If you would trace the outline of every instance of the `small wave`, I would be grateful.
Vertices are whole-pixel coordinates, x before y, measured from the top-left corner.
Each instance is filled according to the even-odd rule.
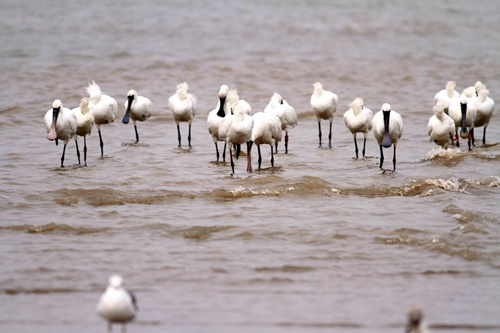
[[[116,190],[109,188],[81,189],[69,189],[66,188],[48,192],[47,193],[53,197],[55,202],[61,205],[66,206],[76,205],[82,200],[86,203],[92,206],[106,206],[113,205],[136,204],[155,204],[173,201],[183,197],[193,198],[193,195],[175,191],[159,191],[145,190],[133,193]]]
[[[206,197],[212,197],[218,199],[223,199],[228,200],[233,199],[246,198],[256,196],[279,196],[287,194],[304,195],[308,195],[313,194],[318,195],[331,195],[340,192],[333,185],[319,178],[306,176],[294,183],[277,185],[272,187],[255,188],[251,189],[246,187],[240,186],[233,189],[221,188],[206,193]]]
[[[0,230],[20,231],[25,232],[32,234],[47,233],[75,234],[79,235],[84,234],[91,234],[105,232],[109,230],[108,228],[91,228],[87,227],[71,226],[64,224],[49,223],[44,225],[39,226],[24,224],[25,225],[2,226],[1,225]]]
[[[384,197],[393,196],[416,197],[423,197],[436,195],[445,192],[454,192],[467,193],[465,189],[468,183],[463,180],[455,179],[454,178],[448,179],[435,178],[435,179],[430,178],[426,179],[412,180],[409,184],[398,186],[373,186],[360,188],[344,189],[340,189],[340,195],[354,195],[368,197]]]
[[[19,288],[7,288],[3,290],[3,294],[4,293],[8,295],[29,294],[46,294],[63,293],[61,294],[76,293],[81,292],[83,291],[77,289],[61,288],[35,288],[31,289]]]
[[[444,166],[455,166],[459,164],[469,153],[458,148],[453,148],[445,149],[439,146],[434,148],[428,152],[426,157],[423,158],[423,161],[431,161],[439,165]]]
[[[309,266],[287,265],[283,265],[285,266],[269,267],[258,267],[254,269],[257,272],[265,272],[263,273],[272,272],[295,273],[303,273],[313,271],[316,269],[314,268]]]
[[[208,238],[213,234],[221,232],[235,227],[233,226],[194,226],[187,229],[183,229],[179,231],[183,234],[183,238],[190,239],[203,240]]]
[[[477,211],[461,209],[454,204],[450,204],[442,210],[445,213],[451,214],[454,219],[459,223],[459,227],[453,230],[459,229],[463,233],[470,233],[489,234],[491,229],[492,233],[497,225],[498,217],[487,213],[482,211]]]

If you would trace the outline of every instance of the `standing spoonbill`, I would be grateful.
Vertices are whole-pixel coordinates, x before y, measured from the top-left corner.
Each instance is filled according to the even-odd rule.
[[[311,96],[310,103],[316,116],[318,122],[319,138],[319,146],[321,146],[321,140],[322,136],[320,119],[329,120],[329,147],[331,147],[332,129],[332,124],[336,110],[338,101],[338,96],[332,92],[324,90],[322,85],[319,81],[313,84],[315,90]]]
[[[219,135],[219,128],[221,123],[225,116],[229,113],[226,101],[227,95],[230,88],[226,85],[221,85],[219,92],[219,99],[216,108],[209,112],[207,119],[207,126],[209,133],[212,137],[214,144],[215,144],[217,161],[218,163],[220,155],[218,148],[218,141],[225,141],[225,139],[220,140]],[[226,144],[224,142],[224,148],[222,156],[225,163]]]
[[[476,100],[476,116],[474,120],[474,128],[483,126],[483,135],[482,142],[484,146],[485,142],[486,130],[488,126],[494,110],[494,101],[489,96],[489,89],[483,89],[479,91],[478,96]],[[475,142],[474,136],[472,136],[472,143],[474,146]]]
[[[122,286],[123,280],[121,276],[117,275],[114,275],[109,278],[109,285],[106,290],[101,296],[96,307],[97,313],[108,322],[108,333],[112,333],[112,324],[117,323],[122,324],[122,333],[126,333],[126,324],[134,319],[138,310],[137,300],[133,293]]]
[[[449,112],[449,116],[454,120],[455,124],[455,136],[457,143],[457,147],[459,147],[459,143],[458,128],[461,128],[460,133],[460,137],[464,139],[467,138],[469,151],[471,151],[472,138],[474,129],[474,121],[476,117],[476,101],[477,97],[467,98],[466,94],[462,94],[459,98],[454,98],[450,103]]]
[[[92,113],[89,108],[89,100],[87,97],[83,97],[80,102],[80,106],[71,110],[76,114],[77,122],[77,130],[76,132],[77,136],[82,136],[84,140],[84,163],[86,167],[87,165],[86,161],[87,153],[86,136],[91,134],[92,128],[94,124],[94,117]],[[78,141],[75,137],[75,141],[76,145],[79,162],[80,165],[80,154],[78,148]]]
[[[61,159],[61,167],[64,167],[64,162],[66,146],[70,139],[76,138],[77,124],[77,119],[75,114],[72,110],[63,107],[61,100],[55,100],[52,105],[52,109],[50,109],[45,113],[44,121],[47,132],[47,139],[51,141],[56,141],[56,145],[58,145],[58,139],[62,140],[64,143],[63,151]],[[77,150],[77,155],[79,155],[78,148]]]
[[[236,144],[237,149],[236,154],[236,159],[239,158],[241,144],[246,143],[247,145],[247,172],[252,172],[251,159],[251,150],[253,143],[251,140],[252,136],[252,131],[254,122],[252,117],[246,112],[251,112],[251,106],[244,100],[239,100],[232,108],[233,115],[227,132],[226,141],[229,150],[232,172],[234,175],[234,165],[232,153],[232,145]]]
[[[178,147],[181,147],[181,136],[180,131],[179,122],[188,122],[189,126],[188,139],[189,148],[191,148],[191,125],[196,112],[197,98],[193,95],[189,93],[189,89],[188,85],[185,81],[184,83],[178,84],[176,93],[169,97],[168,104],[170,110],[173,114],[174,120],[177,126],[178,138],[179,143]]]
[[[376,113],[373,118],[372,123],[373,132],[380,148],[380,168],[382,169],[384,159],[383,148],[388,148],[392,145],[394,146],[393,157],[393,171],[396,171],[396,148],[398,141],[401,137],[403,132],[403,121],[401,115],[392,109],[389,103],[384,103],[381,110]]]
[[[279,118],[273,114],[268,112],[258,112],[253,115],[253,126],[251,140],[257,147],[258,151],[258,168],[261,169],[262,155],[261,157],[260,144],[269,144],[271,148],[271,167],[274,167],[274,163],[273,146],[278,143],[281,139],[282,135],[282,124]]]
[[[134,90],[130,90],[127,94],[127,100],[124,104],[126,109],[126,112],[122,120],[122,123],[127,124],[129,123],[129,118],[131,118],[134,126],[136,139],[136,143],[140,142],[136,124],[137,120],[142,122],[146,120],[151,116],[152,108],[152,104],[151,100],[147,98],[142,96],[138,96],[138,93]]]
[[[451,117],[444,112],[444,108],[443,103],[439,102],[433,107],[434,115],[428,120],[427,132],[429,136],[431,141],[435,142],[438,145],[446,149],[454,143],[455,123]]]
[[[264,110],[265,113],[271,113],[278,117],[280,121],[282,130],[285,131],[285,154],[289,153],[288,152],[288,146],[289,138],[288,134],[289,130],[293,128],[298,125],[297,115],[295,109],[284,100],[278,93],[274,93],[269,103]],[[279,152],[278,151],[278,141],[276,141],[275,146],[275,153]]]
[[[358,158],[358,148],[356,135],[359,131],[364,134],[364,140],[363,145],[362,156],[365,157],[365,149],[366,145],[367,133],[371,130],[372,126],[372,121],[373,115],[372,111],[364,106],[364,102],[362,98],[358,97],[350,104],[350,108],[345,112],[343,118],[346,126],[352,134],[354,139],[355,146],[355,150],[356,158]]]
[[[89,95],[89,108],[92,112],[94,116],[94,120],[98,130],[101,150],[101,157],[104,156],[103,152],[103,148],[104,144],[102,138],[100,127],[104,124],[109,124],[115,121],[117,113],[118,108],[116,100],[109,95],[103,94],[98,84],[94,81],[88,85],[86,89]]]

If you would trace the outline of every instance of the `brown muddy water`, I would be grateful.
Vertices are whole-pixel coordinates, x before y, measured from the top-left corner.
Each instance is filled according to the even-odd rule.
[[[423,306],[430,329],[441,332],[500,331],[500,118],[496,110],[488,130],[486,146],[479,142],[470,153],[463,147],[442,151],[429,141],[426,132],[434,94],[454,79],[459,91],[479,80],[487,85],[494,100],[500,90],[500,9],[497,1],[170,1],[43,1],[1,0],[0,63],[3,84],[0,93],[0,211],[0,332],[106,332],[105,322],[96,316],[95,305],[111,274],[120,273],[138,298],[140,310],[137,320],[127,328],[131,332],[403,332],[406,309],[415,303]],[[215,163],[215,149],[206,128],[206,116],[216,105],[220,84],[228,84],[251,104],[254,112],[263,110],[275,90],[297,110],[300,124],[290,132],[289,155],[281,147],[270,169],[268,148],[263,148],[263,169],[247,175],[244,158],[236,162],[236,175],[232,177],[229,164]],[[96,128],[88,140],[88,167],[77,166],[74,142],[68,144],[64,169],[59,167],[62,148],[47,140],[42,118],[54,99],[61,99],[66,107],[74,108],[85,94],[84,87],[93,80],[120,103],[116,122],[102,127],[105,157],[101,159]],[[365,159],[355,160],[352,137],[341,120],[348,104],[359,95],[374,112],[387,102],[404,117],[404,134],[398,146],[397,173],[383,172],[378,168],[379,150],[370,132]],[[318,147],[317,124],[308,102],[316,80],[339,96],[331,149]],[[184,148],[177,148],[177,132],[166,102],[177,84],[186,81],[198,99],[198,111],[193,124],[193,149],[187,149],[187,124],[181,124]],[[121,124],[127,92],[130,88],[153,100],[155,115],[137,126],[142,140],[136,145],[133,126]],[[393,155],[390,149],[385,151],[388,168]]]

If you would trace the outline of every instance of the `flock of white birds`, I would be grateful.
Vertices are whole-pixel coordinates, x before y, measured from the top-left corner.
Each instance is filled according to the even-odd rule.
[[[224,142],[222,158],[225,163],[226,146],[228,147],[232,171],[234,175],[233,149],[237,150],[234,157],[239,158],[242,144],[247,144],[247,171],[252,172],[251,151],[253,144],[258,147],[258,168],[262,165],[261,145],[271,145],[271,166],[274,167],[274,155],[278,150],[278,145],[284,132],[285,153],[288,153],[289,131],[298,125],[296,110],[277,93],[274,93],[264,111],[252,114],[252,109],[249,103],[239,97],[238,92],[234,89],[230,90],[227,85],[221,85],[219,92],[219,100],[217,105],[207,116],[207,127],[215,145],[217,162],[220,158],[218,142]],[[459,138],[468,139],[469,150],[475,145],[474,128],[484,127],[482,143],[486,142],[486,130],[494,110],[494,102],[489,96],[489,91],[483,83],[479,81],[474,85],[465,89],[460,93],[455,90],[456,85],[454,81],[449,81],[444,89],[435,94],[434,100],[433,115],[429,120],[427,129],[430,140],[446,149],[453,145],[459,146]],[[55,100],[44,117],[48,140],[55,141],[61,140],[65,143],[60,163],[63,168],[66,146],[70,139],[75,139],[78,161],[81,165],[77,136],[84,136],[84,160],[85,166],[87,154],[86,137],[91,133],[93,125],[97,125],[102,157],[104,153],[104,146],[100,129],[101,125],[111,123],[116,119],[118,107],[115,99],[101,92],[100,86],[93,82],[86,89],[90,97],[83,97],[79,107],[72,109],[64,108],[60,100]],[[381,110],[374,115],[372,111],[364,106],[363,99],[358,97],[349,106],[343,117],[346,126],[353,134],[356,159],[359,155],[356,133],[363,133],[364,137],[362,156],[365,156],[366,140],[368,132],[372,129],[380,149],[380,167],[382,170],[384,159],[383,148],[394,147],[393,156],[393,171],[396,171],[396,150],[397,144],[403,133],[403,121],[401,115],[392,109],[388,103],[383,104]],[[197,98],[189,92],[189,85],[185,82],[177,85],[177,92],[168,98],[168,106],[173,115],[177,128],[179,148],[181,144],[180,122],[187,122],[189,127],[188,144],[191,149],[191,125],[196,114]],[[321,120],[329,120],[329,130],[328,143],[331,148],[332,124],[338,106],[338,97],[335,93],[325,90],[320,82],[315,82],[310,102],[318,123],[319,146],[322,144]],[[135,90],[129,90],[124,106],[126,111],[122,121],[126,125],[132,118],[137,143],[139,139],[136,122],[146,120],[151,116],[152,104],[150,99],[138,95]]]

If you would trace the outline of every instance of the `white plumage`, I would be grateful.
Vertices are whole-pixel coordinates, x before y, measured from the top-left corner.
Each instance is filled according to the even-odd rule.
[[[100,126],[104,124],[109,124],[115,121],[118,109],[116,100],[108,95],[103,94],[98,84],[94,81],[88,85],[86,89],[89,96],[89,108],[92,112],[94,116],[94,119],[99,135],[101,151],[101,156],[103,156],[103,146],[104,146],[101,133]]]
[[[486,142],[485,138],[486,134],[486,130],[488,126],[494,110],[494,101],[489,96],[489,90],[483,89],[478,92],[478,96],[476,100],[476,116],[474,120],[474,128],[483,126],[483,134],[482,143],[485,144]],[[472,138],[474,146],[474,134]]]
[[[468,142],[469,150],[471,150],[472,138],[472,134],[474,126],[474,121],[476,117],[476,97],[468,98],[465,94],[461,94],[459,98],[453,98],[450,103],[449,110],[449,116],[454,120],[455,124],[455,138],[457,143],[457,147],[460,147],[458,132],[458,128],[461,128],[460,133],[460,137],[464,139],[468,137]]]
[[[320,119],[329,120],[329,146],[331,147],[332,128],[332,124],[336,110],[338,102],[338,96],[332,92],[324,90],[322,85],[319,81],[313,84],[315,90],[311,96],[310,103],[312,107],[318,122],[319,138],[319,144],[321,147],[321,140],[322,136]]]
[[[87,155],[86,136],[91,134],[92,128],[94,124],[94,117],[92,113],[89,108],[89,100],[87,97],[83,97],[80,102],[79,107],[72,109],[76,117],[77,121],[77,129],[76,134],[83,137],[84,141],[84,162],[85,166],[87,165],[86,161]],[[80,165],[80,155],[78,147],[78,141],[76,136],[75,139],[75,143],[76,143],[78,159]]]
[[[372,123],[373,132],[380,148],[380,168],[382,168],[384,159],[383,148],[389,148],[391,145],[394,146],[393,159],[393,170],[396,171],[396,146],[403,133],[403,121],[401,115],[395,111],[390,109],[392,108],[388,103],[384,103],[381,110],[376,113],[373,118]]]
[[[185,81],[184,83],[178,84],[176,93],[169,97],[168,104],[169,108],[173,115],[174,120],[177,126],[179,147],[181,147],[181,137],[179,123],[182,122],[187,122],[189,127],[188,138],[188,144],[191,149],[191,125],[196,112],[197,98],[189,92],[189,86]]]
[[[77,124],[77,119],[75,114],[72,110],[65,108],[60,100],[55,100],[52,104],[52,108],[47,111],[44,118],[44,121],[47,133],[47,139],[51,141],[56,141],[56,145],[58,144],[58,140],[62,140],[64,143],[63,151],[61,159],[61,167],[63,167],[66,147],[70,139],[76,138]],[[77,155],[79,154],[77,149]]]
[[[225,138],[220,140],[219,133],[219,128],[224,118],[229,112],[229,108],[226,102],[227,96],[229,89],[228,85],[221,85],[219,92],[219,99],[217,105],[213,110],[209,112],[207,119],[207,126],[209,134],[211,135],[216,148],[216,153],[217,161],[219,161],[219,156],[218,141],[224,141],[225,143]],[[223,155],[223,160],[225,163],[225,157],[226,145],[224,145]]]
[[[244,100],[239,100],[232,108],[233,115],[231,116],[226,138],[226,143],[229,149],[232,171],[234,175],[234,165],[232,153],[232,145],[234,144],[238,146],[247,142],[247,171],[252,172],[251,159],[251,151],[252,143],[251,141],[253,125],[253,120],[252,116],[248,115],[247,112],[251,112],[251,106]],[[236,157],[238,160],[239,156],[239,148],[237,148]]]
[[[448,114],[448,110],[451,99],[455,97],[459,97],[459,92],[455,90],[456,84],[454,81],[448,81],[445,89],[442,90],[437,93],[436,94],[433,101],[435,106],[439,103],[443,105],[445,114]]]
[[[122,287],[123,281],[120,275],[112,275],[109,280],[109,285],[106,290],[101,296],[96,307],[97,313],[103,318],[108,321],[108,333],[112,333],[112,327],[113,323],[122,324],[122,333],[125,333],[126,328],[126,324],[134,319],[138,310],[137,301],[133,293]]]
[[[273,146],[281,141],[282,135],[282,124],[279,118],[271,113],[257,112],[252,116],[253,120],[253,127],[252,131],[251,140],[257,147],[258,151],[258,166],[261,170],[262,155],[261,157],[260,144],[269,144],[271,147],[271,166],[274,167],[274,163]]]
[[[462,92],[467,98],[472,98],[478,96],[479,91],[483,89],[486,89],[486,86],[480,81],[476,81],[475,85],[474,86],[470,86],[464,89]]]
[[[136,143],[140,142],[136,124],[137,121],[143,122],[150,118],[152,110],[153,105],[150,99],[143,96],[139,96],[135,90],[130,90],[127,94],[127,101],[125,101],[124,105],[126,109],[126,112],[122,120],[123,124],[128,124],[130,117],[133,123],[136,137]]]
[[[288,152],[288,145],[289,139],[288,132],[296,126],[298,125],[297,115],[295,109],[284,100],[278,93],[274,93],[270,101],[264,110],[265,113],[270,113],[276,116],[280,121],[282,130],[285,131],[285,154],[289,153]],[[275,152],[278,153],[278,142],[276,142],[275,147]]]
[[[367,133],[372,129],[372,123],[373,115],[372,111],[364,106],[364,102],[362,98],[358,97],[349,105],[351,107],[345,112],[343,118],[346,126],[352,134],[354,139],[355,146],[355,150],[356,158],[358,158],[358,150],[356,134],[359,132],[364,134],[364,140],[362,154],[363,158],[365,155],[365,149],[366,145]]]
[[[428,120],[427,132],[430,138],[430,141],[434,142],[438,145],[446,149],[451,145],[453,145],[454,141],[455,124],[452,118],[444,112],[444,106],[439,102],[433,107],[434,115]]]

